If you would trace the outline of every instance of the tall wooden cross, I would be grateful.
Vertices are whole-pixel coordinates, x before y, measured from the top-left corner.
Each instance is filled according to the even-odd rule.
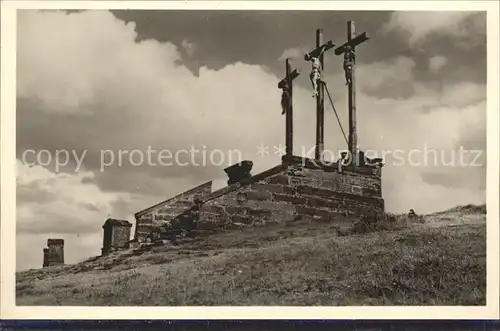
[[[348,88],[348,105],[349,125],[348,148],[352,162],[358,161],[357,154],[357,144],[356,121],[356,96],[355,73],[355,47],[360,44],[369,39],[368,34],[364,32],[356,36],[355,31],[355,21],[347,21],[347,42],[335,49],[335,54],[340,55],[344,54],[344,69],[346,72],[346,77]]]
[[[316,106],[317,121],[316,124],[316,138],[315,159],[321,160],[324,148],[324,85],[322,79],[317,83]],[[324,69],[324,52],[336,46],[330,41],[323,43],[323,33],[322,29],[316,29],[316,48],[312,51],[308,53],[304,57],[306,61],[310,61],[314,59],[319,59],[321,73]],[[311,72],[311,80],[313,78]]]
[[[278,88],[283,89],[281,104],[282,104],[283,112],[286,117],[286,137],[285,141],[286,149],[286,156],[290,158],[293,154],[293,101],[292,97],[293,93],[293,80],[301,74],[295,68],[292,72],[290,60],[287,57],[285,66],[286,76],[278,84]]]

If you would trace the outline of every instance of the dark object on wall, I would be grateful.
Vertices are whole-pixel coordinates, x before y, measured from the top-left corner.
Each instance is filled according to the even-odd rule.
[[[248,179],[252,177],[250,172],[253,166],[253,162],[248,160],[246,160],[239,163],[233,165],[224,169],[229,178],[228,182],[228,185],[239,182],[243,180]]]

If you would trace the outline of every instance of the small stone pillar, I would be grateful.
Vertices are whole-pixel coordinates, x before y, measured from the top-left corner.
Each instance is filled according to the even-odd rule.
[[[48,266],[56,265],[60,265],[64,264],[64,240],[62,239],[48,239],[47,244],[48,248],[47,257]]]
[[[116,250],[125,249],[129,247],[130,235],[132,224],[125,220],[107,219],[102,227],[104,232],[103,241],[102,256]]]
[[[44,248],[43,251],[43,267],[48,267],[49,265],[48,258],[49,250],[48,248]]]
[[[230,185],[252,177],[251,173],[250,172],[253,166],[253,162],[248,160],[246,160],[239,163],[233,165],[224,169],[229,178],[227,184]]]
[[[360,150],[359,150],[356,156],[355,165],[358,166],[362,167],[366,165],[365,155],[364,151]]]

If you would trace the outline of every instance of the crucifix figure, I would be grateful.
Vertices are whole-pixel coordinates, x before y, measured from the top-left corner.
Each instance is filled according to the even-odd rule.
[[[282,87],[281,86],[282,92],[281,99],[282,115],[286,113],[290,106],[291,102],[291,96],[290,89],[289,85],[287,81],[285,81]]]
[[[313,90],[312,98],[318,96],[319,92],[318,86],[321,81],[321,77],[322,65],[320,60],[320,56],[324,53],[326,46],[327,45],[322,45],[319,50],[319,54],[313,56],[309,54],[305,54],[305,60],[310,61],[311,63],[311,68],[310,79],[312,84]]]
[[[346,85],[347,85],[351,84],[352,80],[352,71],[355,61],[355,57],[354,48],[349,45],[349,46],[346,47],[346,51],[344,53],[344,61],[343,65],[345,73]]]
[[[355,25],[354,21],[347,21],[347,42],[335,49],[335,55],[344,55],[344,67],[346,82],[347,87],[348,85],[348,103],[349,125],[348,150],[350,159],[353,160],[356,166],[358,161],[357,152],[356,113],[356,99],[355,76],[355,47],[360,44],[369,39],[368,35],[364,32],[358,35],[355,34]]]
[[[323,33],[321,28],[316,31],[316,48],[312,51],[304,55],[304,59],[307,61],[311,61],[312,65],[312,69],[310,77],[313,88],[313,97],[316,97],[316,110],[317,114],[316,133],[316,138],[315,159],[319,160],[322,158],[324,141],[324,85],[321,77],[321,73],[324,68],[324,60],[323,62],[324,53],[335,46],[330,40],[326,43],[323,43]]]
[[[286,118],[286,156],[291,157],[293,153],[293,106],[292,102],[293,92],[293,79],[299,76],[299,72],[295,68],[292,72],[291,66],[290,59],[286,59],[285,69],[286,71],[286,76],[278,84],[278,86],[282,91],[281,99],[282,115],[285,114]]]

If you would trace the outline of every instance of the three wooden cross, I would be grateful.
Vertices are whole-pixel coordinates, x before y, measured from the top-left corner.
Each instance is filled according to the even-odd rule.
[[[335,49],[334,54],[339,55],[344,54],[344,67],[348,88],[349,137],[348,140],[348,151],[353,160],[357,160],[356,106],[355,71],[355,47],[369,39],[368,35],[364,32],[356,36],[355,33],[355,25],[354,21],[347,21],[347,42]],[[316,127],[316,137],[315,160],[322,160],[322,156],[324,148],[324,82],[321,78],[321,73],[324,69],[324,53],[335,46],[331,41],[323,44],[323,36],[322,29],[316,30],[316,48],[309,53],[305,54],[304,59],[312,62],[312,71],[310,76],[313,87],[313,90],[317,88],[316,99],[316,112],[317,116]],[[278,83],[278,87],[283,90],[282,101],[283,112],[286,114],[286,156],[292,156],[293,150],[293,125],[292,82],[299,74],[297,70],[291,71],[290,60],[286,59],[286,77]]]

